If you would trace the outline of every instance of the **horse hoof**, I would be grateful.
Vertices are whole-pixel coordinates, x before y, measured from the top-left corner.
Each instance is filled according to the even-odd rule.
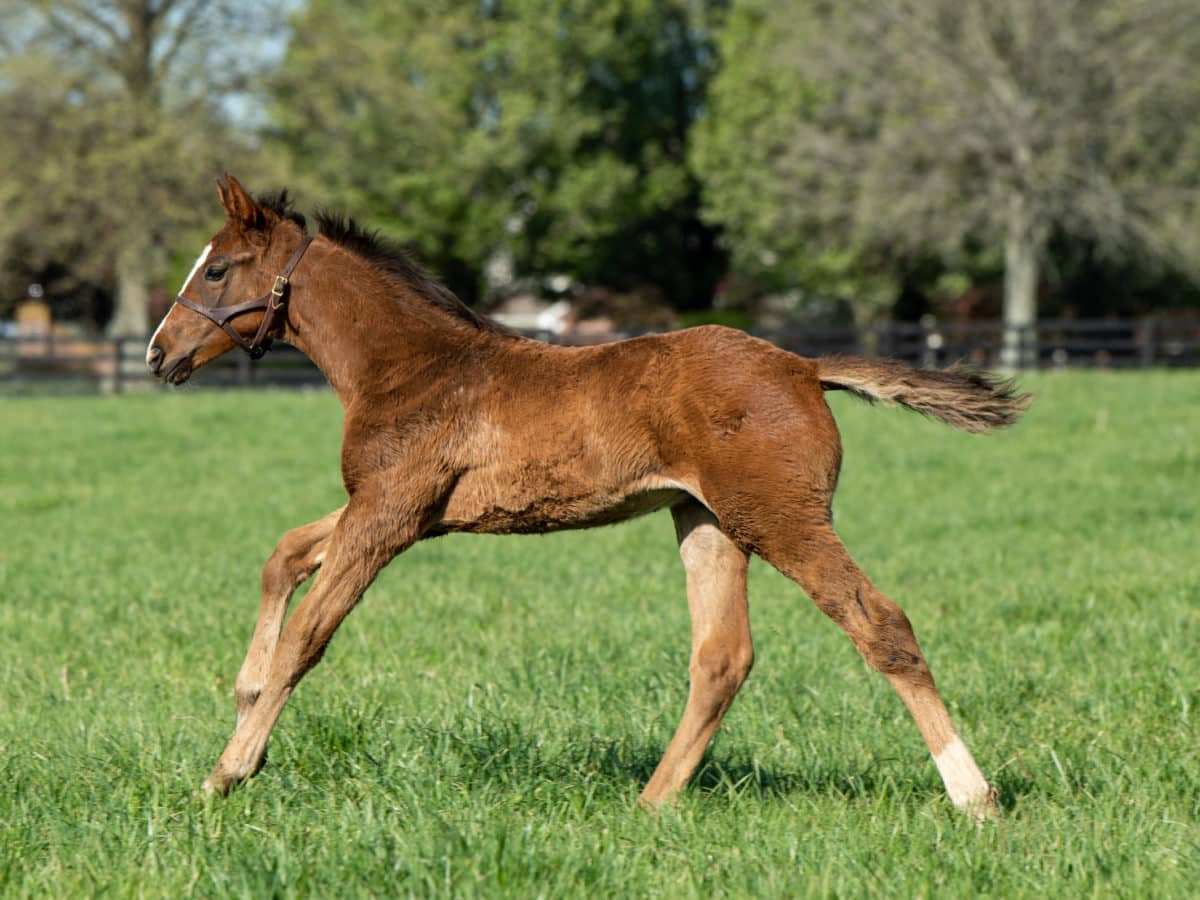
[[[997,819],[1000,815],[1001,809],[998,801],[999,797],[997,789],[989,784],[987,792],[976,797],[959,807],[980,824]]]
[[[202,789],[205,795],[211,797],[223,797],[228,795],[232,782],[232,780],[215,769],[203,782]]]

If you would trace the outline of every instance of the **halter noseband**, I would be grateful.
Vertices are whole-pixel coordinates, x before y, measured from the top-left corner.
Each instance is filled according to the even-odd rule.
[[[315,238],[305,235],[288,260],[281,275],[276,276],[272,289],[263,296],[231,306],[210,308],[199,305],[180,295],[176,297],[176,302],[208,319],[224,331],[253,359],[260,359],[269,348],[271,342],[268,336],[276,324],[276,316],[286,307],[290,276]],[[243,314],[260,310],[264,311],[263,319],[253,339],[248,341],[231,326],[231,320]]]

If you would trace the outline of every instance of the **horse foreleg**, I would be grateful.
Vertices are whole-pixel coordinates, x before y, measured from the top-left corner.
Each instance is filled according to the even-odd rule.
[[[387,496],[382,486],[375,490],[360,489],[343,511],[329,538],[320,576],[287,623],[272,655],[258,698],[243,719],[203,787],[207,792],[225,794],[231,786],[251,776],[262,765],[269,736],[290,694],[304,675],[319,661],[332,635],[382,568],[417,539],[436,498],[432,489],[418,504],[413,496]]]
[[[748,557],[720,530],[713,514],[699,503],[691,502],[672,509],[681,555],[686,570],[688,602],[692,625],[692,645],[689,694],[683,717],[660,763],[640,796],[643,803],[657,804],[669,799],[685,786],[752,666],[753,654],[748,615],[746,588]]]
[[[259,695],[282,628],[284,617],[294,591],[319,568],[325,555],[327,543],[345,507],[341,507],[317,521],[288,531],[281,539],[262,571],[262,598],[256,626],[236,683],[237,725],[241,724]]]

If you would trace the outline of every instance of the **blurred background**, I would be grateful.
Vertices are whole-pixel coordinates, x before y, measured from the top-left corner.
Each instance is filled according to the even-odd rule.
[[[345,0],[62,0],[0,0],[0,328],[8,346],[0,370],[74,368],[120,377],[123,338],[142,339],[163,315],[199,250],[222,220],[212,181],[228,170],[257,192],[287,185],[305,208],[338,208],[404,242],[466,302],[542,337],[579,342],[710,322],[752,329],[799,351],[865,350],[940,362],[960,357],[1010,366],[1200,364],[1200,21],[1194,0],[653,0],[398,0],[384,4]]]

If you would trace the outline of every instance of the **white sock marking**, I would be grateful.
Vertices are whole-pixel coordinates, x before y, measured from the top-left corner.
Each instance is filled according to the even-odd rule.
[[[212,243],[209,242],[198,257],[180,289],[179,293],[182,293],[206,260],[212,248]],[[147,362],[149,365],[151,349],[169,314],[174,305],[173,303],[152,335],[148,344],[146,356]]]
[[[956,807],[965,808],[981,802],[989,795],[990,788],[962,739],[956,736],[942,751],[933,757],[945,784],[949,797]]]

